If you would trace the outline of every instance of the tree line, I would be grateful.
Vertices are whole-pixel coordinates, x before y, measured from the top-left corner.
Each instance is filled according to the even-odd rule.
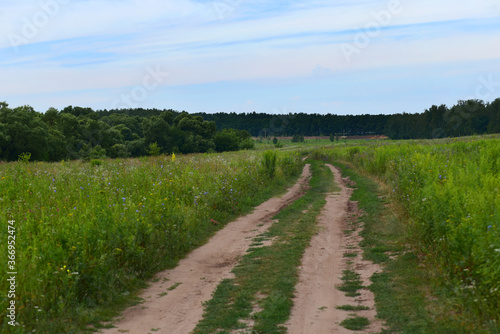
[[[95,111],[90,108],[68,106],[60,111],[51,107],[44,113],[37,112],[31,106],[22,106],[10,109],[6,102],[0,102],[0,160],[7,161],[18,160],[21,156],[26,157],[25,153],[29,153],[32,160],[43,161],[57,161],[69,159],[98,159],[107,157],[116,158],[136,157],[155,154],[219,152],[253,148],[254,144],[249,133],[243,130],[225,129],[218,131],[215,122],[206,120],[201,117],[171,110],[136,110],[130,113],[125,110],[105,111]]]
[[[38,112],[29,106],[10,108],[6,102],[0,102],[0,160],[8,161],[17,160],[22,153],[31,153],[32,160],[57,161],[65,159],[87,159],[108,157],[115,158],[137,157],[152,154],[219,152],[253,148],[251,137],[293,136],[298,139],[307,136],[352,136],[385,135],[392,139],[418,139],[462,136],[475,134],[500,133],[500,97],[492,102],[477,100],[459,101],[452,107],[434,105],[423,112],[414,114],[404,113],[389,115],[347,115],[291,113],[282,115],[262,113],[201,113],[191,114],[170,109],[145,109],[93,110],[89,108],[69,106],[61,110],[50,108],[44,113]]]
[[[419,139],[463,136],[477,134],[500,133],[500,97],[489,104],[481,100],[458,101],[456,105],[449,108],[445,105],[433,106],[421,113],[412,114],[406,113],[387,115],[382,114],[376,115],[347,115],[291,113],[284,115],[277,115],[258,113],[217,113],[213,114],[197,113],[205,119],[214,121],[219,128],[232,128],[245,130],[251,133],[253,137],[288,136],[300,135],[305,136],[327,136],[331,134],[339,136],[356,136],[385,135],[392,139]]]

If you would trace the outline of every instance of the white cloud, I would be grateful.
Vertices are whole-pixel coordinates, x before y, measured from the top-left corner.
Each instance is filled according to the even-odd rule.
[[[8,33],[22,33],[23,24],[44,9],[36,2],[25,3],[0,0],[0,30],[6,33],[0,41],[0,70],[4,79],[0,85],[0,91],[6,96],[67,92],[79,96],[77,92],[88,90],[112,92],[140,84],[146,67],[160,65],[172,73],[165,86],[204,84],[225,81],[264,81],[283,82],[287,80],[320,80],[359,70],[369,71],[392,67],[410,68],[419,65],[466,62],[472,64],[491,59],[500,59],[498,32],[499,24],[488,26],[480,22],[495,22],[492,18],[500,19],[500,6],[497,0],[479,0],[474,2],[462,0],[420,1],[401,0],[402,12],[392,16],[378,35],[370,39],[369,44],[347,62],[340,48],[341,43],[352,43],[357,33],[363,32],[366,23],[374,20],[374,13],[387,12],[389,1],[314,1],[290,2],[280,10],[271,3],[262,1],[242,1],[224,20],[220,20],[211,2],[188,0],[167,1],[155,0],[103,0],[73,1],[61,6],[57,15],[50,16],[50,20],[16,55],[9,47]],[[241,99],[242,103],[255,100],[251,96]],[[300,103],[306,103],[307,97],[301,93]],[[468,26],[466,22],[475,22],[476,26]],[[288,100],[297,92],[286,95]],[[57,0],[40,0],[44,3]],[[473,72],[475,68],[466,69]]]

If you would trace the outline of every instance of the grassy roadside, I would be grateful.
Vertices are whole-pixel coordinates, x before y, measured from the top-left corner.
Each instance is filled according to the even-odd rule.
[[[364,239],[362,246],[364,251],[363,256],[367,259],[382,265],[385,270],[381,273],[375,274],[372,278],[373,283],[370,288],[375,294],[378,317],[386,321],[386,327],[382,333],[499,333],[492,330],[474,328],[474,324],[467,323],[467,319],[453,311],[454,298],[447,295],[439,282],[442,278],[432,266],[423,263],[421,253],[413,247],[404,223],[404,219],[399,208],[389,201],[387,195],[376,182],[369,178],[361,176],[351,168],[341,163],[333,163],[341,169],[344,177],[349,176],[351,180],[356,181],[356,188],[351,199],[359,202],[359,207],[365,212],[361,218],[365,225],[362,235]]]
[[[298,269],[303,253],[316,229],[316,219],[325,203],[325,194],[334,190],[333,178],[330,171],[324,164],[312,161],[312,176],[308,193],[275,216],[276,221],[271,227],[268,232],[256,238],[253,245],[234,270],[235,278],[224,280],[215,291],[212,299],[207,302],[204,317],[193,333],[230,333],[234,330],[241,329],[242,333],[248,330],[259,333],[283,333],[287,330],[281,326],[288,318],[291,310],[294,288],[298,279]],[[266,246],[261,244],[267,240],[273,240],[273,244]]]
[[[14,220],[16,229],[15,251],[16,265],[16,327],[7,324],[7,294],[0,298],[0,333],[26,333],[34,330],[45,333],[73,333],[94,330],[103,326],[100,322],[108,320],[120,310],[138,300],[133,296],[158,271],[172,267],[191,250],[203,244],[228,222],[249,211],[262,202],[285,191],[288,185],[295,182],[303,167],[301,156],[295,152],[279,153],[272,167],[272,177],[262,164],[262,152],[249,152],[179,156],[174,159],[168,156],[105,160],[99,166],[77,161],[56,163],[9,163],[0,166],[0,184],[3,199],[0,203],[0,221]],[[0,277],[0,290],[8,291],[5,271]],[[0,232],[0,239],[7,241],[7,227]],[[0,254],[0,262],[7,264],[7,253]]]

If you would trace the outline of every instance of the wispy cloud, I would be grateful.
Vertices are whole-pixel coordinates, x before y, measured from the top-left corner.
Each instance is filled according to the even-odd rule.
[[[383,84],[388,87],[395,68],[404,73],[412,73],[412,68],[437,67],[449,64],[462,75],[472,76],[483,72],[483,62],[496,65],[500,62],[499,36],[500,26],[500,6],[497,0],[459,1],[397,1],[401,10],[380,26],[363,48],[347,61],[341,46],[355,41],[394,1],[361,0],[357,1],[281,1],[271,2],[255,0],[228,1],[160,0],[43,0],[26,4],[0,0],[0,71],[4,79],[0,85],[0,98],[12,103],[22,100],[39,108],[60,107],[72,98],[71,104],[89,105],[95,108],[106,108],[119,92],[140,84],[146,67],[160,65],[171,74],[158,92],[141,103],[145,106],[170,107],[173,100],[184,109],[196,106],[197,111],[209,110],[238,111],[233,109],[240,106],[272,109],[279,102],[265,91],[271,86],[288,93],[278,95],[283,98],[282,103],[297,103],[306,112],[325,111],[328,106],[337,108],[338,112],[347,113],[348,102],[325,96],[334,93],[324,85],[318,86],[321,91],[309,91],[311,98],[290,88],[308,85],[318,80],[335,88],[342,84],[339,80],[350,74],[364,73],[363,79],[378,74],[380,82],[371,85]],[[208,90],[224,82],[227,95],[239,96],[242,100],[227,102],[211,99],[200,87]],[[23,37],[23,32],[30,23],[39,31],[28,38]],[[24,38],[24,43],[12,48],[12,34]],[[252,89],[236,91],[236,82],[248,82]],[[358,98],[375,101],[378,97],[360,92]],[[228,5],[222,18],[217,11],[217,4]],[[184,93],[178,96],[169,95],[178,87],[184,87]],[[45,12],[49,20],[37,28],[40,19]],[[50,3],[59,5],[57,13],[53,4],[52,12],[45,9]],[[406,88],[415,89],[408,74]],[[203,105],[192,101],[203,95]],[[374,105],[392,104],[379,99]],[[441,79],[444,85],[448,84],[446,77]],[[458,89],[454,96],[460,98]],[[425,78],[426,73],[417,73]],[[248,106],[247,101],[256,102]]]

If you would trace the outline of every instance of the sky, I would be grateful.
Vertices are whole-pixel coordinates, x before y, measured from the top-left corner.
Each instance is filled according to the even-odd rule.
[[[458,100],[479,99],[488,102],[500,97],[500,0],[387,0],[275,0],[38,0],[14,1],[0,0],[0,99],[13,107],[29,105],[41,113],[52,107],[60,110],[69,105],[93,108],[97,110],[120,108],[150,108],[184,110],[191,112],[257,112],[284,114],[297,112],[340,115],[412,113],[422,112],[433,105],[454,105]]]

